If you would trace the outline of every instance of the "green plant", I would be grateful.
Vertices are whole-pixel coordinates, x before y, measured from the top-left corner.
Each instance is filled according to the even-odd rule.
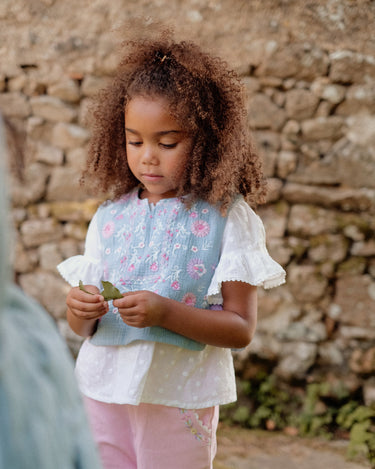
[[[282,387],[273,375],[268,375],[261,373],[251,380],[239,382],[239,403],[221,407],[221,419],[229,423],[235,423],[247,428],[263,428],[281,430],[288,426],[297,428],[300,435],[309,436],[322,436],[328,438],[334,438],[338,433],[341,437],[348,434],[349,443],[348,448],[348,457],[366,456],[375,469],[375,408],[368,407],[353,399],[348,401],[350,396],[348,390],[339,382],[312,383],[307,386],[302,394],[298,389],[290,390]]]
[[[356,404],[355,402],[351,401],[340,410],[337,419],[337,423],[350,431],[350,440],[348,450],[348,457],[352,458],[358,455],[365,455],[375,468],[375,410],[365,406]]]
[[[293,415],[298,405],[298,400],[290,398],[290,394],[279,387],[274,376],[266,376],[260,373],[256,378],[250,381],[241,381],[239,384],[239,401],[237,405],[233,406],[224,406],[221,410],[221,420],[230,421],[249,428],[268,428],[270,424],[274,429],[281,429],[288,425],[290,416]]]

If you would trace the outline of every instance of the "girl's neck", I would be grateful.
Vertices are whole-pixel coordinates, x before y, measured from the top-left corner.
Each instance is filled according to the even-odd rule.
[[[149,203],[154,205],[158,203],[160,201],[166,199],[171,199],[176,198],[176,191],[172,191],[160,195],[156,194],[152,194],[147,191],[148,190],[141,187],[138,192],[138,196],[140,200],[147,199]]]

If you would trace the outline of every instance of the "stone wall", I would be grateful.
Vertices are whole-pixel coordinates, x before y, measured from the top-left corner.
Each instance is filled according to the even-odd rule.
[[[245,33],[254,23],[249,22],[241,31],[242,48],[233,59],[234,65],[242,76],[247,90],[249,122],[263,157],[270,188],[268,202],[258,210],[266,228],[269,252],[287,271],[287,285],[268,291],[259,290],[259,321],[256,335],[250,347],[236,356],[237,371],[244,377],[251,377],[259,367],[265,366],[282,380],[290,383],[329,380],[340,383],[351,392],[363,391],[366,403],[375,402],[375,180],[375,47],[366,50],[289,35],[250,38]],[[9,60],[0,72],[0,107],[27,135],[25,182],[12,180],[10,186],[15,227],[14,264],[17,279],[24,290],[40,301],[53,316],[75,353],[81,341],[70,332],[65,320],[65,297],[68,287],[56,272],[56,264],[68,257],[82,252],[87,225],[99,201],[92,198],[78,185],[89,135],[84,123],[90,98],[105,84],[116,63],[113,44],[106,35],[98,44],[92,36],[91,41],[100,47],[86,46],[85,40],[65,31],[64,39],[54,43],[54,55],[32,54],[10,47],[6,53]],[[206,14],[201,8],[185,12],[193,28],[198,31]],[[3,17],[12,20],[10,3]],[[29,41],[39,42],[29,31]]]

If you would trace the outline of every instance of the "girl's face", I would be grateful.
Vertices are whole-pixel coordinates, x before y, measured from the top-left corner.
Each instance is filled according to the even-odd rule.
[[[168,100],[161,97],[154,97],[136,96],[127,103],[125,110],[125,128],[127,161],[130,169],[134,175],[145,187],[141,197],[148,199],[150,203],[155,203],[164,198],[174,197],[184,172],[187,159],[192,147],[192,139],[176,120],[168,111]]]

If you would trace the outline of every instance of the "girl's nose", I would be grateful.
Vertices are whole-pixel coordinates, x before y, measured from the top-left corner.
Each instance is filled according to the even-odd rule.
[[[146,146],[144,149],[142,156],[142,163],[147,164],[157,164],[157,156],[155,150],[151,147],[153,146]]]

